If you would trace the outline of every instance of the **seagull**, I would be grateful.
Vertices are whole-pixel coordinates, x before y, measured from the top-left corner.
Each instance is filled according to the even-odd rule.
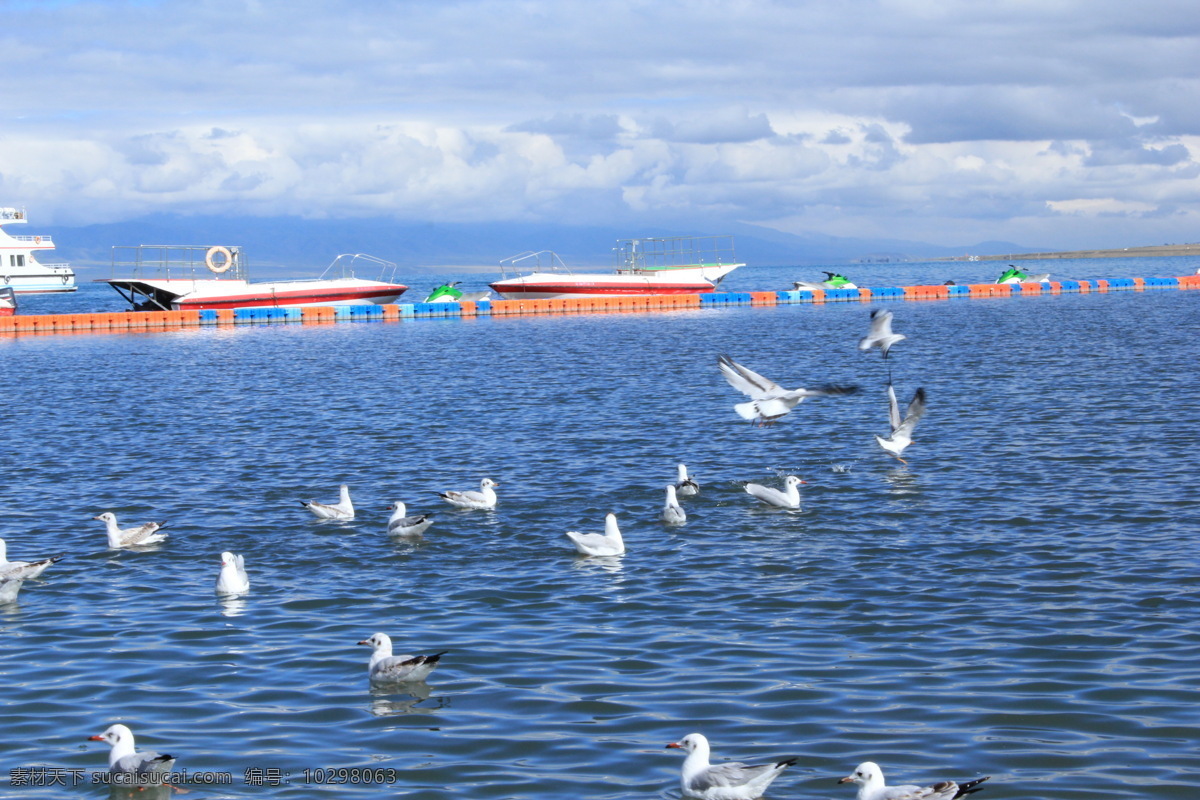
[[[424,680],[438,664],[440,658],[446,651],[430,655],[407,655],[393,656],[391,638],[383,633],[375,633],[370,638],[358,642],[357,645],[368,645],[374,648],[368,666],[369,680],[373,683],[385,683],[416,682]]]
[[[605,519],[605,534],[571,532],[567,532],[566,536],[571,539],[579,553],[588,556],[611,556],[623,554],[625,550],[622,537],[614,514],[608,513]]]
[[[859,765],[852,774],[840,779],[838,784],[852,782],[859,784],[857,800],[952,800],[980,791],[983,787],[978,786],[991,777],[987,776],[960,784],[953,781],[945,781],[922,787],[914,785],[886,787],[882,771],[878,765],[868,761]]]
[[[887,385],[889,401],[889,418],[892,434],[886,439],[876,435],[875,438],[882,448],[902,463],[908,464],[900,455],[912,442],[912,431],[925,412],[926,406],[926,396],[923,388],[917,388],[907,408],[903,420],[901,420],[896,396],[891,382]]]
[[[877,309],[871,312],[871,324],[868,334],[859,341],[858,349],[864,351],[877,347],[881,349],[884,359],[886,360],[890,347],[900,341],[906,339],[905,335],[893,333],[891,327],[893,315],[891,311],[883,309]]]
[[[432,525],[433,519],[432,515],[426,515],[406,516],[406,504],[401,501],[395,501],[392,506],[393,512],[388,523],[388,533],[397,536],[408,536],[413,537],[420,536],[426,529]]]
[[[89,741],[104,741],[111,745],[109,757],[109,773],[131,773],[148,776],[153,773],[169,773],[175,760],[174,756],[147,751],[136,752],[133,734],[127,726],[118,723],[112,725],[101,734],[89,737]]]
[[[664,522],[674,525],[681,525],[686,523],[686,514],[676,499],[676,487],[669,484],[666,488],[666,501],[661,515]]]
[[[0,604],[5,604],[15,602],[21,588],[25,579],[21,577],[0,577]]]
[[[354,508],[349,495],[348,485],[341,484],[339,500],[336,504],[325,504],[314,501],[301,501],[302,505],[320,519],[347,520],[353,520],[355,516]]]
[[[167,538],[166,534],[157,533],[166,523],[149,522],[135,528],[119,529],[115,515],[110,512],[105,512],[92,519],[102,521],[106,524],[109,549],[116,549],[148,545],[163,541]]]
[[[215,593],[223,595],[235,595],[247,593],[250,588],[249,578],[245,569],[243,556],[226,551],[221,554],[221,569],[215,587]]]
[[[51,565],[64,558],[66,554],[58,554],[45,559],[34,562],[16,561],[7,561],[6,544],[4,540],[0,538],[0,580],[7,580],[15,578],[26,579],[36,578]]]
[[[489,478],[485,478],[480,482],[480,491],[449,491],[439,494],[445,501],[457,507],[471,509],[492,509],[496,507],[497,497],[493,489],[499,485]]]
[[[682,766],[681,784],[684,795],[705,800],[754,800],[761,797],[768,787],[784,769],[797,761],[797,757],[790,757],[768,764],[750,766],[739,762],[731,762],[715,765],[709,763],[710,747],[706,737],[698,733],[691,733],[678,742],[666,744],[667,748],[683,749],[688,754]]]
[[[719,368],[727,381],[732,387],[752,398],[750,402],[737,404],[733,407],[741,417],[761,425],[770,424],[792,411],[794,407],[808,397],[847,395],[859,391],[857,386],[828,385],[810,389],[787,390],[755,372],[735,362],[726,355],[719,355],[718,360]]]
[[[696,496],[700,490],[699,484],[691,477],[688,474],[686,465],[680,463],[678,466],[678,479],[675,485],[676,491],[679,497]]]
[[[807,483],[792,474],[785,478],[786,490],[782,491],[774,488],[752,483],[747,483],[744,488],[747,493],[769,505],[796,510],[800,509],[800,496],[798,486]]]

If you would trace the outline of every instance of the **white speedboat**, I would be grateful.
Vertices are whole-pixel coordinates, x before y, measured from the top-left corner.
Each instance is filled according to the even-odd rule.
[[[2,207],[0,211],[0,288],[10,288],[17,294],[27,293],[76,292],[75,273],[68,264],[42,264],[35,258],[34,251],[54,250],[55,246],[50,235],[10,235],[2,226],[13,224],[27,224],[25,210],[11,207]]]
[[[504,299],[549,299],[664,294],[712,293],[727,274],[746,264],[737,262],[734,255],[732,236],[627,239],[619,241],[616,248],[617,268],[611,273],[577,272],[569,269],[553,251],[525,252],[501,261],[506,277],[489,285]],[[529,268],[534,270],[529,274],[508,278],[507,271],[519,271]]]
[[[395,282],[396,264],[365,254],[344,254],[337,256],[320,278],[261,282],[248,282],[241,247],[140,245],[135,247],[113,247],[113,277],[101,281],[110,285],[138,310],[229,309],[243,307],[287,307],[392,304],[409,287]],[[375,279],[358,277],[357,272],[366,269],[378,274]]]

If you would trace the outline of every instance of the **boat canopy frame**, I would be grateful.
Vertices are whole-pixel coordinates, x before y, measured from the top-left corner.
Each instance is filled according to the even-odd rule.
[[[117,279],[129,278],[155,280],[246,280],[247,261],[240,246],[210,245],[120,245],[112,247],[112,278]],[[225,251],[221,254],[222,260],[228,253],[228,267],[219,273],[213,271],[208,266],[210,255],[216,251]]]
[[[648,237],[618,240],[614,250],[617,272],[621,274],[651,274],[663,270],[682,268],[713,267],[737,263],[732,234],[703,236]]]
[[[687,268],[715,267],[733,264],[742,265],[737,261],[733,235],[708,235],[702,236],[648,237],[619,239],[613,249],[616,272],[620,274],[651,275],[664,270]],[[525,251],[500,260],[501,273],[506,280],[512,271],[518,277],[532,266],[534,272],[560,273],[570,275],[575,274],[553,250]]]

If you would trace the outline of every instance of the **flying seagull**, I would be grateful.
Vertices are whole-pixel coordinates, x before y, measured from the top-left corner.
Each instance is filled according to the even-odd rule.
[[[806,398],[813,397],[848,395],[859,391],[857,386],[826,385],[811,389],[799,389],[787,390],[763,376],[736,362],[726,355],[719,355],[718,360],[719,368],[729,385],[751,398],[749,402],[737,404],[733,407],[741,417],[761,425],[770,424],[789,413]]]
[[[924,388],[917,388],[907,407],[903,419],[901,419],[896,394],[890,381],[888,385],[890,436],[886,438],[875,436],[876,440],[883,449],[903,463],[908,464],[900,455],[912,442],[912,435],[914,428],[926,411],[926,397]]]

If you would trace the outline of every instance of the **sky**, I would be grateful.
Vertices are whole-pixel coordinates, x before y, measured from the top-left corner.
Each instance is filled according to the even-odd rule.
[[[158,213],[249,217],[370,218],[439,223],[515,222],[619,226],[712,226],[746,222],[790,233],[911,240],[950,246],[997,239],[1053,250],[1200,242],[1200,3],[1190,0],[798,0],[791,2],[756,0],[447,0],[436,2],[361,0],[0,0],[0,205],[25,206],[33,226],[118,222]]]

